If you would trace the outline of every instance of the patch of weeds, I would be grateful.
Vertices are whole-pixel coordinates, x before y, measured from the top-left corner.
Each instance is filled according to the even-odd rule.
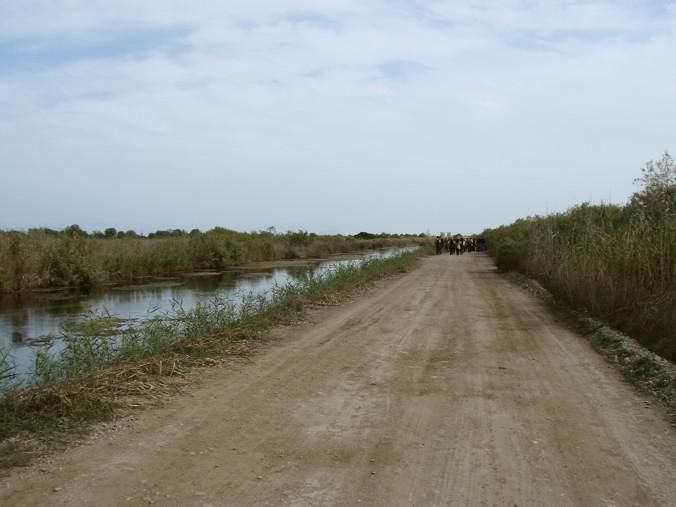
[[[69,333],[88,336],[112,336],[120,333],[122,328],[125,324],[124,320],[114,317],[109,314],[100,315],[92,314],[83,319],[75,321],[69,321],[64,324],[63,329]]]
[[[25,443],[21,443],[13,439],[10,439],[0,442],[0,477],[4,476],[3,471],[4,470],[15,467],[27,466],[30,462],[33,456],[33,452]]]
[[[595,343],[600,347],[607,348],[612,348],[618,345],[620,341],[602,332],[596,334],[594,339]]]
[[[80,428],[88,422],[93,421],[105,420],[111,416],[113,411],[113,402],[108,398],[97,396],[84,382],[78,385],[62,386],[58,385],[47,388],[24,391],[0,400],[0,442],[22,433],[39,434],[52,439],[54,432],[60,432],[66,430],[71,432]]]
[[[664,372],[658,372],[658,373],[651,383],[656,389],[661,390],[665,390],[669,388],[673,391],[676,390],[676,380],[670,379],[668,375],[664,374]]]
[[[660,366],[651,359],[647,357],[640,357],[635,361],[633,362],[630,368],[631,374],[641,379],[645,379],[653,377],[660,372]]]
[[[634,356],[635,356],[635,353],[630,350],[626,349],[627,348],[620,347],[615,353],[618,358],[625,359],[625,360]]]

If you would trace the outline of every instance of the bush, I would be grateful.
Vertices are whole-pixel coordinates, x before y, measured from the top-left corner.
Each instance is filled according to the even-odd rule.
[[[79,287],[90,287],[99,283],[102,277],[100,272],[95,267],[90,255],[89,246],[84,239],[76,237],[64,237],[48,246],[40,268],[40,275],[47,286],[54,287],[72,286]]]

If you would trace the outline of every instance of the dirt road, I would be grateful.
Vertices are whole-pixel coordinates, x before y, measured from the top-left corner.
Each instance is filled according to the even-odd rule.
[[[645,402],[580,337],[563,328],[534,298],[496,274],[489,259],[479,253],[460,257],[439,256],[423,260],[420,268],[399,278],[379,283],[375,289],[345,306],[316,311],[307,324],[275,331],[275,341],[249,363],[208,371],[203,385],[161,409],[145,411],[135,423],[67,452],[46,468],[24,471],[0,482],[0,505],[324,505],[460,505],[541,506],[546,505],[619,506],[676,504],[676,438],[658,409]]]

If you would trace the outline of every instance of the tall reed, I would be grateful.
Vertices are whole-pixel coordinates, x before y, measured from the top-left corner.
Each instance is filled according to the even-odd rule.
[[[367,240],[349,236],[321,236],[303,231],[275,234],[268,232],[241,233],[217,227],[207,233],[175,231],[150,237],[140,237],[130,231],[121,236],[104,233],[89,235],[74,225],[61,232],[39,229],[26,232],[0,232],[0,292],[12,292],[35,288],[90,287],[107,283],[127,282],[144,277],[166,275],[195,270],[218,270],[248,262],[325,257],[331,254],[414,244],[420,240],[414,236],[385,235]]]
[[[639,181],[642,187],[626,206],[581,204],[563,213],[519,220],[513,224],[486,231],[484,235],[500,269],[520,271],[540,281],[555,294],[577,308],[583,309],[640,339],[644,345],[672,361],[676,361],[676,177],[676,169],[670,156],[666,153],[659,162],[647,164]]]

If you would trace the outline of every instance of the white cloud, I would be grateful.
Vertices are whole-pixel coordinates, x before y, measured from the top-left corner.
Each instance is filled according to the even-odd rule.
[[[520,216],[565,207],[579,200],[626,197],[640,165],[673,142],[676,119],[676,71],[669,63],[676,48],[676,12],[671,5],[654,2],[504,2],[357,2],[331,1],[243,2],[145,2],[11,1],[0,4],[0,48],[15,58],[0,66],[0,177],[11,197],[0,204],[0,227],[83,223],[86,215],[93,225],[180,227],[223,225],[243,229],[285,224],[318,230],[476,230]],[[16,58],[16,45],[35,47],[44,56],[26,62]],[[464,211],[490,202],[489,210],[454,214],[446,201],[451,198]],[[79,46],[58,47],[62,33],[77,37]],[[100,47],[103,32],[111,46]],[[162,43],[152,41],[162,32]]]

